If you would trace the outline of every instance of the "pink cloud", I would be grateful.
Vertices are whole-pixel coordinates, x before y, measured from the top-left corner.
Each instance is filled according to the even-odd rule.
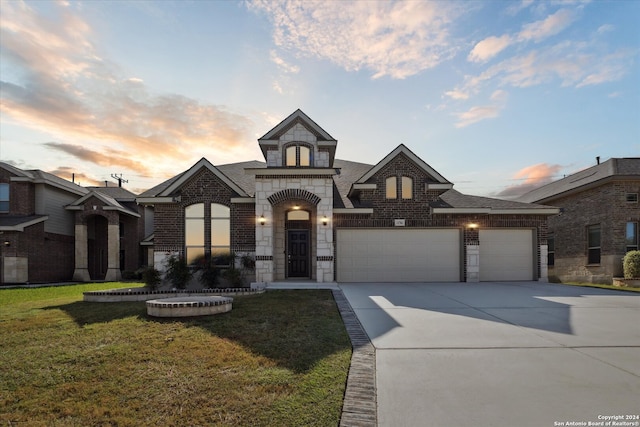
[[[562,168],[560,165],[552,165],[545,163],[541,163],[529,166],[528,166],[515,173],[512,180],[520,181],[520,183],[509,186],[497,194],[496,197],[512,198],[516,198],[536,188],[540,187],[553,181]]]

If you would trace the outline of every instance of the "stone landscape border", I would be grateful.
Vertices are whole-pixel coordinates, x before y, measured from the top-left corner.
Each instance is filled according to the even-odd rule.
[[[163,290],[165,291],[152,290],[142,287],[126,289],[127,288],[99,291],[90,291],[82,293],[84,302],[128,302],[145,301],[157,299],[184,297],[209,296],[215,296],[219,295],[228,296],[254,295],[263,293],[265,289],[235,288],[192,290]]]
[[[341,290],[333,290],[333,296],[352,344],[353,349],[343,404],[340,427],[368,427],[377,426],[377,409],[376,374],[375,366],[376,362],[375,348],[364,330],[351,306]]]

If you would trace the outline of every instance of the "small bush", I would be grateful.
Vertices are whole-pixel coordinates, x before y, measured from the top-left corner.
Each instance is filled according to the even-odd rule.
[[[219,280],[219,274],[220,270],[216,266],[214,261],[208,260],[209,261],[204,261],[200,269],[201,273],[199,279],[200,283],[206,288],[214,288],[218,286]]]
[[[146,287],[152,290],[156,290],[161,281],[161,276],[160,272],[156,269],[152,267],[149,267],[142,271],[142,279]]]
[[[175,256],[170,256],[166,261],[167,266],[166,275],[166,279],[170,281],[176,288],[181,289],[185,289],[188,283],[192,276],[192,273],[183,257]]]
[[[623,260],[624,279],[629,279],[640,278],[640,251],[628,251]]]
[[[244,287],[244,278],[241,270],[236,268],[232,264],[232,266],[225,270],[223,274],[225,279],[227,279],[232,287]]]

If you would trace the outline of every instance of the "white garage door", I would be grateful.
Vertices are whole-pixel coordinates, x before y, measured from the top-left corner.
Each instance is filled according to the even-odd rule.
[[[480,251],[480,281],[489,281],[534,280],[533,270],[534,266],[533,229],[489,229],[479,231]]]
[[[337,278],[339,282],[417,282],[460,281],[461,238],[459,229],[340,229],[337,233]]]

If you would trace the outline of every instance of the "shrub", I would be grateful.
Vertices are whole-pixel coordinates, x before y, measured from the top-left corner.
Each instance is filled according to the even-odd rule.
[[[232,265],[223,272],[224,276],[229,282],[232,287],[244,287],[244,278],[241,270],[237,268],[233,265]]]
[[[142,279],[146,286],[152,290],[156,290],[161,281],[161,276],[160,272],[156,269],[152,267],[149,267],[142,271]]]
[[[188,283],[192,276],[192,273],[183,257],[175,256],[175,255],[168,258],[166,262],[167,266],[166,275],[166,279],[170,281],[176,288],[181,289],[185,289]]]
[[[219,280],[219,272],[220,270],[216,267],[215,262],[210,259],[203,262],[201,268],[200,267],[201,273],[199,279],[200,283],[206,288],[213,288],[217,287]]]
[[[640,278],[640,251],[628,251],[623,260],[624,279]]]

